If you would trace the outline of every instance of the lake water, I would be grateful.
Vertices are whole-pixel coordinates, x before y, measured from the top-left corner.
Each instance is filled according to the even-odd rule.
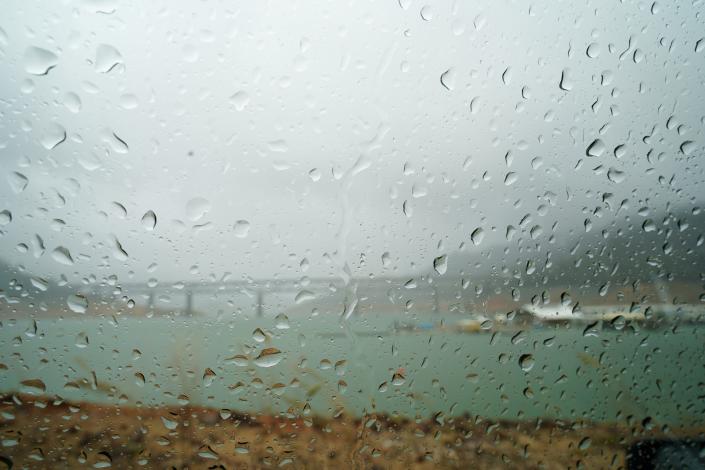
[[[650,421],[657,424],[702,425],[705,408],[704,334],[701,328],[686,325],[660,330],[586,330],[584,325],[567,328],[538,328],[498,332],[464,333],[453,327],[456,317],[445,317],[445,327],[439,327],[440,316],[428,316],[417,331],[402,331],[393,325],[410,319],[386,314],[353,318],[345,325],[334,315],[288,321],[285,330],[271,318],[241,318],[226,320],[199,317],[181,318],[96,317],[48,318],[33,320],[3,320],[0,330],[0,361],[7,367],[0,372],[0,390],[62,397],[67,400],[129,405],[154,406],[184,403],[256,413],[300,412],[308,405],[313,413],[328,416],[341,412],[356,415],[374,411],[422,418],[440,412],[438,419],[467,413],[494,419],[525,420],[541,417],[568,420],[586,419],[605,422]]]

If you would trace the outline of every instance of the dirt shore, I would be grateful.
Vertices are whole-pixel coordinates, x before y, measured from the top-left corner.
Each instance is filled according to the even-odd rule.
[[[8,396],[0,401],[1,425],[0,468],[121,468],[232,469],[277,467],[328,469],[353,468],[387,469],[478,468],[542,468],[549,469],[582,468],[624,468],[628,445],[639,438],[663,436],[664,429],[631,428],[583,423],[541,422],[490,422],[477,417],[433,417],[429,419],[408,420],[372,414],[356,419],[343,415],[329,419],[307,416],[305,412],[286,416],[247,416],[226,411],[192,407],[168,408],[115,407]],[[703,437],[702,429],[667,430],[669,437],[685,436]]]

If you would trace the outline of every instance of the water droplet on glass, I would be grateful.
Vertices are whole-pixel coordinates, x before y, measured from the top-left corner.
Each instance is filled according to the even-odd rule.
[[[155,227],[157,222],[156,214],[152,210],[148,210],[141,219],[141,223],[144,229],[148,231],[152,231]]]
[[[316,298],[315,294],[312,292],[308,290],[302,290],[296,294],[295,299],[295,303],[298,304],[312,300]]]
[[[427,5],[421,8],[420,13],[421,18],[425,21],[431,21],[433,18],[433,10],[431,6]]]
[[[280,330],[285,330],[290,328],[289,320],[287,316],[286,315],[282,313],[283,314],[278,314],[275,318],[275,327]]]
[[[406,380],[406,378],[403,371],[402,370],[398,370],[393,374],[392,381],[391,381],[394,386],[400,386],[404,384]]]
[[[211,368],[206,368],[204,371],[202,378],[203,383],[205,387],[207,387],[211,386],[215,379],[217,375],[216,374]]]
[[[40,142],[45,149],[49,150],[53,149],[66,140],[67,136],[66,130],[61,125],[55,124],[51,124],[40,141]]]
[[[481,244],[484,237],[484,231],[482,228],[478,227],[471,234],[471,240],[474,245],[477,246]]]
[[[30,45],[25,51],[24,57],[25,71],[34,75],[45,75],[58,64],[58,56],[52,52],[48,50]]]
[[[433,265],[434,269],[438,274],[442,275],[446,273],[447,269],[447,257],[446,255],[442,255],[437,257],[433,260]]]
[[[593,42],[587,47],[586,51],[586,55],[591,58],[595,58],[599,57],[600,53],[600,48],[598,44]]]
[[[617,183],[621,183],[626,178],[626,174],[624,172],[611,167],[608,170],[607,175],[608,179],[612,182]]]
[[[519,364],[522,370],[526,372],[530,371],[534,366],[535,362],[533,355],[529,354],[524,354],[519,357]]]
[[[142,388],[145,385],[146,381],[144,374],[140,373],[141,372],[136,372],[135,374],[134,372],[135,384]]]
[[[102,44],[96,48],[95,63],[95,69],[101,73],[108,73],[119,64],[123,62],[122,56],[116,48],[110,45]]]
[[[247,238],[250,228],[250,223],[246,220],[239,220],[235,222],[233,230],[235,237],[240,238]]]
[[[694,51],[697,53],[699,53],[705,50],[705,38],[700,38],[702,39],[697,40],[695,44]]]
[[[20,382],[22,392],[27,393],[33,395],[40,395],[46,392],[46,385],[42,380],[38,379],[28,379]]]
[[[88,306],[88,301],[84,295],[78,294],[72,294],[67,297],[67,304],[71,311],[76,313],[85,314],[87,310]]]
[[[252,336],[253,340],[260,343],[265,341],[267,337],[267,336],[264,332],[264,331],[259,328],[257,328],[253,331]]]
[[[570,73],[569,69],[564,69],[562,70],[560,79],[559,84],[560,89],[566,91],[571,91],[573,88],[573,83],[570,77]]]
[[[248,94],[243,91],[239,91],[230,96],[230,101],[236,109],[238,111],[243,111],[249,102],[250,99]]]
[[[604,143],[601,139],[596,139],[586,148],[586,155],[589,157],[601,157],[605,151],[606,147]]]
[[[175,430],[178,426],[178,422],[167,418],[165,417],[161,417],[161,420],[166,429],[171,430]]]
[[[272,367],[276,365],[283,359],[283,355],[279,349],[273,348],[264,348],[261,352],[254,360],[255,365],[263,368],[267,368]]]
[[[18,194],[24,191],[28,184],[28,178],[21,173],[17,172],[11,172],[7,177],[8,182],[11,188],[14,193]]]
[[[447,90],[452,91],[455,87],[457,75],[454,68],[450,68],[444,72],[440,76],[440,82]]]
[[[186,205],[186,214],[188,219],[195,222],[202,218],[211,208],[210,202],[204,198],[200,197],[196,197],[189,200]]]
[[[684,155],[688,155],[692,153],[695,150],[696,146],[694,142],[689,140],[688,141],[684,141],[680,146],[680,150]]]
[[[8,210],[2,210],[4,211],[0,211],[0,226],[3,226],[8,224],[12,222],[12,213]]]
[[[52,251],[51,255],[54,260],[58,263],[69,266],[72,266],[74,263],[73,259],[68,249],[64,247],[60,246]]]
[[[63,104],[70,112],[74,113],[78,113],[82,107],[82,103],[80,98],[77,94],[72,92],[69,92],[64,95]]]

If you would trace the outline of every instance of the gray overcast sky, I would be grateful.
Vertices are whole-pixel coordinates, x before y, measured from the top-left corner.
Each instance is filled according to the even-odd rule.
[[[356,276],[387,275],[429,270],[434,256],[457,251],[463,241],[478,252],[503,243],[507,224],[517,225],[527,213],[544,230],[537,242],[545,241],[557,221],[557,235],[581,231],[587,216],[600,226],[646,206],[657,212],[669,201],[683,205],[703,200],[702,173],[705,44],[703,18],[674,2],[582,2],[460,2],[375,1],[361,2],[277,1],[237,5],[226,2],[5,1],[0,26],[0,210],[10,210],[13,221],[1,227],[0,258],[51,280],[63,274],[72,282],[115,274],[123,281],[220,279],[223,275],[260,277],[336,276],[344,257]],[[57,247],[69,249],[74,265],[61,264],[52,254]],[[148,232],[140,220],[151,209],[157,216],[156,228]],[[481,226],[487,235],[479,246],[471,246],[470,233]],[[605,149],[588,158],[585,149],[598,137]],[[604,192],[614,193],[611,212],[602,202]],[[629,199],[629,209],[614,215],[622,199]],[[43,240],[44,252],[36,246],[35,233]],[[592,215],[597,206],[606,209],[602,217]],[[384,252],[390,252],[390,265],[381,263]]]

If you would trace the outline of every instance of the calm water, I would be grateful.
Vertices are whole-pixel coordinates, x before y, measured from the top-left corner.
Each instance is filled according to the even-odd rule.
[[[377,410],[412,417],[441,412],[441,417],[466,413],[501,419],[559,418],[568,420],[585,419],[611,422],[651,418],[656,424],[702,425],[705,408],[705,374],[703,358],[705,334],[696,326],[681,326],[675,329],[631,331],[597,330],[584,336],[584,325],[566,329],[534,328],[516,336],[517,331],[465,334],[453,328],[453,317],[448,317],[446,327],[411,332],[395,329],[393,323],[410,319],[385,315],[353,318],[345,329],[336,316],[289,321],[289,329],[278,329],[273,318],[240,318],[230,321],[201,318],[100,318],[37,319],[35,329],[32,320],[4,320],[0,333],[0,360],[8,369],[0,371],[2,392],[22,391],[42,395],[35,382],[22,382],[39,378],[46,386],[44,394],[69,400],[154,406],[181,402],[253,413],[300,412],[307,402],[314,413],[329,416],[341,411],[356,415]],[[280,350],[267,361],[254,361],[266,347]],[[252,334],[259,327],[266,335]]]

